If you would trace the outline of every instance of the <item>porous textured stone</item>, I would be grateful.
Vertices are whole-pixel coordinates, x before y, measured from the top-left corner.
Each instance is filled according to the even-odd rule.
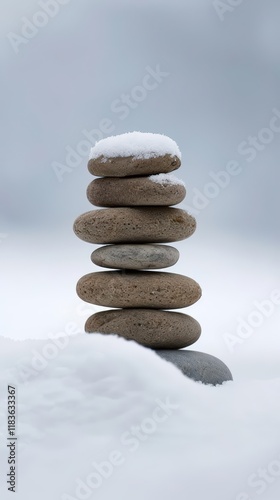
[[[162,183],[153,181],[148,177],[140,177],[116,178],[108,177],[93,180],[88,187],[87,192],[87,198],[93,205],[103,207],[126,206],[167,206],[179,204],[185,198],[186,192],[184,185],[179,180],[176,185],[175,181]]]
[[[90,173],[97,176],[112,177],[117,177],[136,176],[171,172],[179,168],[181,164],[180,159],[175,155],[165,154],[165,155],[148,158],[136,158],[132,156],[125,157],[121,156],[107,158],[102,155],[98,158],[90,159],[88,163],[88,169]]]
[[[106,245],[93,250],[91,257],[92,263],[108,270],[84,275],[77,283],[77,295],[86,302],[112,309],[95,313],[86,321],[85,330],[90,334],[118,335],[154,350],[162,358],[171,362],[188,377],[206,384],[218,385],[233,378],[226,365],[213,356],[195,351],[181,350],[197,341],[201,333],[201,326],[192,316],[173,311],[190,306],[200,299],[202,293],[199,284],[191,278],[175,273],[156,271],[174,265],[179,259],[178,249],[165,244],[185,240],[196,231],[196,219],[184,210],[173,207],[182,202],[186,194],[184,183],[172,174],[181,166],[181,152],[175,141],[161,134],[130,132],[98,140],[91,150],[88,165],[89,172],[99,178],[92,180],[87,189],[87,197],[90,203],[101,208],[81,214],[74,223],[74,232],[81,240],[98,245]]]
[[[94,264],[105,268],[128,269],[157,269],[169,267],[175,264],[179,258],[179,251],[174,247],[165,245],[139,244],[120,244],[118,245],[111,245],[103,246],[97,249],[92,253],[91,258]]]
[[[144,346],[156,349],[177,349],[191,345],[198,340],[201,332],[201,328],[199,324],[195,319],[188,315],[176,312],[159,311],[152,309],[123,309],[119,310],[111,310],[97,313],[91,316],[87,321],[84,329],[88,333],[116,334],[129,340],[133,340]]]
[[[193,234],[196,228],[196,222],[195,218],[182,209],[163,207],[123,208],[114,208],[100,209],[87,212],[77,218],[74,224],[74,233],[81,239],[88,242],[99,244],[140,242],[141,243],[161,243],[184,240]]]
[[[103,272],[91,273],[84,276],[78,281],[77,288],[77,293],[80,298],[85,301],[94,304],[107,307],[126,308],[145,308],[168,309],[174,309],[186,307],[195,303],[201,296],[201,288],[193,279],[179,274],[165,272],[143,271],[107,271]]]
[[[201,382],[204,384],[217,385],[224,383],[224,382],[233,380],[232,374],[226,365],[219,359],[211,355],[197,351],[185,350],[156,350],[157,354],[167,361],[171,362],[176,366],[188,377],[196,381]]]

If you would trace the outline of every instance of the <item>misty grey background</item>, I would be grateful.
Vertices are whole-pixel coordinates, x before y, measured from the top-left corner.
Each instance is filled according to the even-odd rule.
[[[238,152],[238,145],[268,126],[275,108],[280,109],[280,30],[280,4],[278,0],[245,0],[220,20],[211,0],[128,0],[70,1],[26,44],[19,45],[19,54],[15,53],[7,37],[12,32],[20,35],[24,17],[30,20],[41,8],[36,1],[2,0],[0,24],[1,39],[0,52],[2,69],[1,90],[2,151],[0,191],[1,212],[0,225],[1,284],[0,291],[0,334],[17,338],[45,338],[51,333],[63,333],[70,319],[82,329],[87,316],[99,309],[84,303],[82,313],[75,291],[76,281],[84,274],[97,270],[90,261],[91,246],[77,239],[72,232],[73,221],[80,214],[93,208],[86,199],[86,188],[92,177],[87,170],[87,156],[59,183],[52,166],[55,161],[65,164],[67,146],[75,149],[84,137],[82,131],[96,129],[104,118],[112,119],[115,134],[136,130],[166,134],[177,142],[182,152],[182,166],[175,174],[186,182],[188,196],[181,207],[192,206],[194,189],[202,191],[211,180],[210,173],[224,170],[229,161],[236,160],[243,169],[197,216],[198,229],[192,238],[174,245],[182,252],[179,262],[169,270],[193,277],[203,288],[203,298],[187,312],[201,322],[203,334],[195,347],[221,357],[233,370],[235,378],[242,372],[249,376],[258,371],[266,357],[265,376],[277,375],[279,370],[279,308],[232,354],[228,350],[223,337],[226,331],[235,334],[240,316],[245,319],[254,308],[254,301],[268,299],[272,291],[279,287],[279,155],[280,133],[250,162]],[[139,85],[147,73],[146,67],[157,67],[169,74],[123,121],[111,108],[113,102]]]
[[[5,341],[2,336],[14,339],[39,338],[46,340],[42,343],[28,342],[23,346],[30,363],[35,349],[41,351],[54,335],[69,335],[68,330],[82,331],[86,319],[99,308],[80,301],[75,292],[76,281],[84,274],[99,270],[90,261],[91,246],[75,237],[72,231],[73,220],[80,214],[92,208],[85,197],[86,187],[92,179],[86,168],[87,158],[59,183],[52,168],[53,162],[65,163],[66,147],[75,148],[83,138],[82,131],[97,128],[102,119],[110,118],[115,126],[114,134],[135,130],[164,133],[176,140],[182,152],[182,166],[175,174],[186,182],[188,195],[184,205],[191,205],[194,189],[202,190],[211,180],[208,172],[224,170],[229,161],[237,160],[243,172],[231,180],[230,184],[197,215],[198,228],[192,238],[174,245],[181,251],[179,262],[170,271],[184,274],[196,280],[202,287],[203,297],[193,306],[182,311],[196,318],[202,325],[202,338],[191,348],[217,356],[229,366],[237,383],[222,389],[224,405],[233,411],[231,421],[216,392],[209,407],[217,405],[221,420],[209,419],[211,435],[224,433],[225,447],[217,449],[212,457],[218,466],[221,460],[232,467],[219,468],[219,484],[234,485],[233,496],[245,489],[247,475],[272,464],[280,450],[272,448],[276,406],[272,404],[280,368],[279,362],[280,342],[279,332],[280,306],[274,305],[270,316],[261,318],[261,324],[230,351],[225,341],[225,334],[237,335],[240,318],[245,321],[256,308],[255,303],[270,299],[273,290],[279,289],[279,152],[280,132],[250,164],[238,152],[238,145],[267,126],[275,108],[280,109],[280,0],[244,0],[221,22],[211,0],[70,0],[47,25],[15,54],[7,37],[8,32],[20,34],[23,16],[29,19],[41,8],[36,0],[1,0],[0,32],[1,84],[1,141],[2,149],[0,175],[0,332],[1,354],[7,349],[6,364],[16,365],[19,358],[18,342]],[[141,83],[148,67],[158,66],[170,75],[122,121],[111,109],[112,102]],[[33,410],[39,405],[43,412],[44,374],[29,389],[19,393],[19,419],[27,426],[26,437],[37,417]],[[34,435],[38,468],[44,472],[47,458],[55,450],[48,441],[47,449],[40,445],[48,434],[48,419],[43,420],[43,431]],[[50,386],[56,375],[69,380],[63,368],[66,358],[71,359],[71,348],[49,362]],[[207,429],[199,436],[194,426],[195,456],[202,455],[214,441],[208,439]],[[207,400],[203,401],[195,390],[189,424],[196,408],[207,409]],[[106,362],[111,362],[115,353],[106,361],[105,351],[96,354],[104,363],[99,376],[106,374]],[[272,487],[280,489],[276,480],[262,497],[277,498]],[[85,357],[84,377],[91,377],[92,370],[86,368],[86,353],[78,349],[76,355]],[[107,404],[103,394],[98,400],[103,415]],[[172,436],[172,449],[181,429],[177,427]],[[256,436],[255,456],[248,450]],[[224,459],[221,452],[227,446],[230,461]],[[51,426],[58,414],[49,411]],[[108,434],[121,419],[119,413]],[[79,368],[81,361],[77,360],[71,369]],[[39,480],[32,467],[33,482]],[[241,382],[252,379],[249,387]],[[33,412],[30,422],[24,418]],[[31,440],[27,452],[33,451]],[[10,351],[15,348],[14,362]],[[175,482],[179,492],[182,483]],[[57,441],[59,447],[64,434]]]
[[[1,96],[2,146],[1,179],[1,232],[59,227],[68,228],[78,214],[90,208],[85,198],[85,188],[90,180],[85,160],[59,183],[51,166],[53,161],[65,163],[67,145],[74,148],[83,139],[82,130],[97,128],[102,118],[110,118],[115,126],[114,134],[135,130],[164,133],[176,140],[182,152],[184,165],[176,174],[185,180],[189,194],[186,203],[190,205],[193,188],[201,189],[210,180],[209,171],[223,170],[228,161],[237,159],[244,170],[197,218],[204,229],[225,229],[251,237],[273,240],[279,235],[278,220],[279,200],[278,189],[280,177],[278,161],[280,134],[250,163],[236,151],[239,143],[268,125],[274,107],[280,108],[279,79],[280,33],[279,29],[280,7],[278,0],[245,0],[231,12],[226,12],[221,23],[211,0],[88,1],[77,2],[73,0],[60,8],[60,12],[26,44],[20,45],[16,56],[6,35],[10,32],[20,34],[23,15],[29,19],[41,8],[36,1],[12,2],[2,1],[1,39],[2,84]],[[155,69],[157,64],[170,75],[153,91],[148,92],[147,98],[123,120],[110,110],[112,102],[141,83],[148,65]]]

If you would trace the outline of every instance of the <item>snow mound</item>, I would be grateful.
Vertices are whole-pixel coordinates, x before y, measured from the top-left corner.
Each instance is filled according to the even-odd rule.
[[[258,469],[263,467],[275,473],[275,461],[279,461],[280,380],[238,382],[230,382],[218,387],[205,386],[187,379],[174,366],[158,357],[153,351],[115,336],[91,335],[86,334],[49,340],[29,340],[18,342],[0,338],[0,419],[3,445],[0,452],[1,476],[1,499],[6,500],[10,498],[6,487],[7,449],[5,445],[7,414],[7,384],[17,385],[18,485],[18,499],[23,500],[76,500],[85,499],[110,500],[114,499],[131,500],[155,499],[168,500],[173,497],[179,500],[190,498],[197,500],[254,499],[262,489],[266,488],[265,500],[279,499],[280,480],[269,472],[270,483],[260,479]],[[253,473],[255,478],[248,485],[248,479]]]
[[[107,158],[124,156],[122,157],[129,157],[131,156],[136,159],[146,159],[163,156],[167,154],[181,158],[181,153],[176,142],[167,136],[160,134],[136,132],[130,132],[119,135],[108,137],[97,142],[93,148],[91,148],[90,159],[95,159],[103,155],[105,162]]]
[[[184,181],[183,181],[172,174],[166,174],[160,173],[162,174],[156,174],[149,176],[149,179],[153,182],[161,184],[166,184],[181,185],[185,187],[185,185]]]

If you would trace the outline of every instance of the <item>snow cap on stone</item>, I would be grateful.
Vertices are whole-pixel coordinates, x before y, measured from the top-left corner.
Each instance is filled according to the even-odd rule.
[[[181,185],[185,187],[185,185],[184,181],[183,181],[172,174],[168,173],[169,174],[165,174],[161,173],[162,174],[156,174],[149,176],[149,179],[153,182],[161,184],[168,184],[177,185]]]
[[[122,157],[129,157],[131,156],[136,159],[146,159],[163,156],[168,154],[172,156],[176,156],[181,160],[181,153],[176,142],[167,136],[160,134],[136,132],[130,132],[119,135],[108,137],[97,142],[93,148],[91,148],[90,159],[96,159],[103,155],[105,162],[107,158]]]

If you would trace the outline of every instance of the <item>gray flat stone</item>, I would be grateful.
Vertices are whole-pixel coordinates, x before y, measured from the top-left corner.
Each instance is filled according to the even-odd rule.
[[[109,245],[103,246],[97,249],[92,253],[91,258],[92,262],[100,267],[122,269],[158,269],[172,266],[179,260],[179,251],[174,247],[165,245],[137,244],[133,245],[120,244],[118,245]]]
[[[232,374],[226,365],[219,359],[211,355],[197,351],[187,350],[156,350],[157,354],[164,359],[172,363],[180,369],[183,373],[183,374],[192,379],[206,384],[217,385],[224,383],[222,382],[233,380]]]

